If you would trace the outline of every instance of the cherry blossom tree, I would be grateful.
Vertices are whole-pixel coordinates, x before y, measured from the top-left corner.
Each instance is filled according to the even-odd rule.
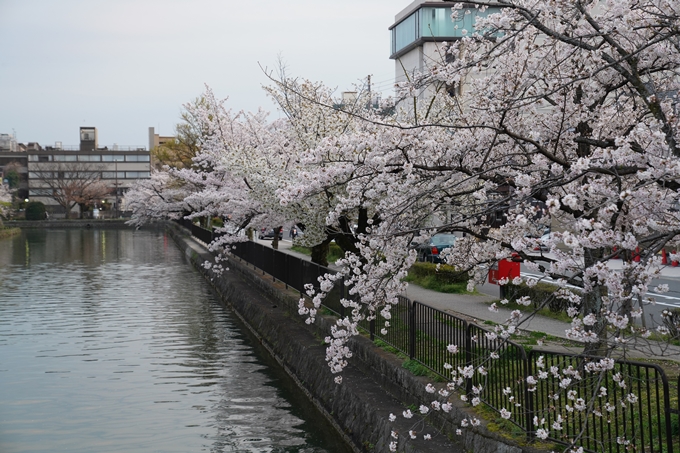
[[[12,195],[10,191],[8,186],[4,184],[0,184],[0,228],[4,227],[3,226],[2,218],[7,216],[11,206],[12,199]]]
[[[174,220],[180,219],[190,212],[190,208],[184,200],[191,192],[192,187],[188,186],[181,181],[173,177],[166,171],[152,171],[150,178],[137,180],[126,193],[126,201],[129,208],[133,213],[128,223],[135,226],[141,226],[147,223],[169,219]]]
[[[378,319],[389,329],[390,310],[407,286],[402,280],[417,257],[413,246],[440,232],[453,232],[461,237],[442,259],[471,276],[470,287],[483,282],[491,266],[516,255],[537,277],[500,280],[504,286],[551,281],[557,290],[546,300],[516,299],[528,309],[511,311],[508,321],[487,334],[499,349],[542,307],[560,300],[573,321],[566,335],[584,345],[583,352],[592,358],[577,365],[551,366],[542,357],[533,365],[536,372],[507,390],[507,406],[499,411],[502,419],[524,410],[513,398],[519,391],[532,391],[550,380],[556,403],[535,419],[531,430],[537,438],[564,439],[564,425],[581,416],[583,422],[565,442],[577,452],[592,420],[608,416],[610,406],[635,404],[641,396],[630,390],[617,399],[609,394],[605,381],[623,390],[630,388],[629,378],[615,371],[614,359],[627,358],[632,350],[661,354],[668,330],[659,319],[647,325],[640,321],[652,300],[645,296],[648,290],[667,291],[666,286],[653,287],[663,265],[658,254],[661,249],[677,250],[680,241],[678,119],[680,52],[678,6],[673,0],[537,1],[533,0],[452,1],[452,21],[461,21],[474,7],[494,13],[477,17],[476,31],[441,48],[442,62],[397,88],[399,101],[392,117],[370,109],[344,109],[334,105],[331,91],[319,84],[282,78],[268,89],[286,115],[286,120],[270,121],[265,113],[232,113],[208,91],[191,114],[201,126],[200,150],[190,168],[169,169],[153,178],[133,196],[141,210],[137,221],[156,216],[223,217],[227,234],[218,247],[240,239],[233,233],[245,228],[293,221],[304,223],[309,246],[335,239],[348,252],[338,263],[340,271],[307,288],[311,303],[301,299],[299,311],[312,322],[324,297],[341,277],[353,296],[342,301],[352,315],[337,322],[327,340],[330,371],[340,374],[351,356],[347,340],[358,333],[359,321]],[[470,379],[491,369],[499,354],[494,349],[479,364],[453,369],[448,387],[431,392],[438,399],[421,407],[420,413],[451,410],[451,390],[465,388]],[[483,396],[483,386],[476,385],[459,396],[477,406]],[[555,231],[541,242],[536,233],[542,223],[550,223]],[[419,98],[422,85],[436,86],[432,99]],[[611,441],[627,445],[633,440],[623,435]],[[460,428],[480,423],[476,418],[466,418]],[[622,257],[622,266],[609,265],[614,257]],[[452,354],[464,345],[449,345]]]
[[[559,289],[547,300],[517,299],[521,305],[543,307],[554,299],[563,300],[573,321],[567,336],[584,344],[584,353],[602,358],[584,371],[566,367],[552,371],[537,363],[538,373],[526,379],[529,390],[545,379],[556,379],[556,395],[565,393],[567,405],[555,409],[553,425],[538,417],[533,428],[538,438],[559,437],[563,421],[575,411],[601,417],[607,413],[594,404],[606,391],[595,385],[571,394],[587,373],[601,380],[613,370],[612,357],[625,358],[633,348],[657,355],[663,348],[646,340],[654,331],[663,338],[668,330],[660,323],[645,326],[639,321],[651,300],[645,297],[662,265],[658,252],[663,248],[677,249],[680,226],[677,207],[680,171],[677,113],[680,59],[678,4],[672,1],[513,1],[492,2],[452,1],[454,22],[474,8],[498,8],[498,12],[477,20],[476,32],[442,48],[442,63],[420,77],[418,82],[460,87],[455,97],[439,96],[426,105],[383,122],[369,116],[356,133],[327,138],[300,158],[317,166],[282,196],[285,202],[341,185],[344,189],[326,218],[331,226],[354,209],[366,209],[371,227],[361,235],[357,253],[340,261],[344,271],[321,282],[321,291],[309,290],[314,308],[301,301],[300,313],[312,315],[336,279],[343,277],[358,297],[344,302],[353,316],[339,321],[328,340],[329,367],[340,374],[352,352],[346,346],[361,319],[390,319],[389,310],[404,289],[401,279],[416,258],[410,245],[441,231],[465,234],[445,256],[445,262],[471,274],[471,285],[482,282],[490,265],[517,254],[538,277],[503,283],[533,285],[540,280],[553,281]],[[548,252],[540,251],[536,231],[537,206],[544,206],[555,231],[547,241]],[[508,321],[492,333],[501,339],[510,338],[534,313],[515,310]],[[473,370],[452,370],[454,387],[477,373]],[[575,451],[589,424],[585,416],[582,428],[569,442]],[[617,404],[633,404],[639,397],[632,392]],[[608,264],[615,256],[624,258],[620,270]],[[501,226],[490,220],[501,211],[506,219]],[[617,385],[626,388],[626,379],[618,375]],[[502,415],[521,408],[505,407]]]
[[[287,149],[295,158],[295,168],[281,181],[277,201],[285,207],[288,217],[304,226],[305,235],[301,243],[312,248],[312,262],[326,266],[329,245],[333,240],[344,251],[357,252],[358,235],[367,228],[367,211],[361,207],[344,213],[335,223],[327,223],[326,218],[329,208],[335,205],[338,193],[343,193],[344,185],[319,187],[315,190],[308,186],[304,193],[298,187],[309,183],[308,176],[323,168],[324,161],[300,160],[307,150],[316,148],[327,138],[353,134],[356,128],[362,124],[369,100],[365,91],[359,89],[353,101],[344,103],[336,98],[333,90],[320,83],[303,79],[289,78],[282,68],[277,77],[268,74],[273,85],[264,88],[286,116]],[[291,192],[298,195],[294,199],[288,196]]]
[[[216,231],[224,234],[211,247],[228,255],[230,243],[247,240],[243,233],[249,229],[258,229],[262,226],[280,226],[288,219],[275,193],[290,172],[296,156],[287,149],[285,121],[269,121],[267,112],[261,111],[255,113],[233,112],[226,107],[226,100],[217,100],[210,89],[206,90],[200,102],[184,106],[194,123],[194,129],[202,131],[198,141],[198,151],[192,159],[192,165],[179,168],[166,167],[160,172],[154,174],[150,182],[142,182],[128,195],[128,199],[132,198],[133,220],[136,224],[163,217],[192,219],[220,217],[225,225]]]

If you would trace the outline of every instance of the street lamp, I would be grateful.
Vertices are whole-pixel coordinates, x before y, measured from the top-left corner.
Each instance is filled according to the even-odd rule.
[[[115,218],[119,217],[118,211],[119,213],[119,208],[118,187],[118,177],[117,164],[118,160],[116,158],[115,163],[115,199],[114,203],[115,213]]]

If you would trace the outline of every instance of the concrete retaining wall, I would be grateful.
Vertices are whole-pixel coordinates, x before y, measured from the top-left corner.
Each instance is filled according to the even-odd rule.
[[[324,338],[335,320],[330,317],[318,316],[314,326],[306,325],[297,313],[299,295],[235,259],[229,261],[230,270],[218,277],[201,265],[206,261],[213,261],[213,256],[189,235],[186,230],[174,224],[169,224],[167,228],[177,244],[217,291],[224,303],[230,306],[273,356],[296,381],[318,408],[334,425],[356,451],[387,452],[391,438],[390,433],[393,428],[400,433],[399,451],[428,453],[435,452],[516,453],[538,451],[530,447],[521,447],[482,426],[474,429],[466,428],[461,436],[454,435],[461,419],[470,414],[455,398],[456,407],[449,415],[443,414],[430,420],[438,427],[428,427],[424,430],[434,435],[432,441],[406,439],[416,417],[409,421],[400,416],[395,423],[389,423],[389,413],[400,414],[409,405],[432,400],[424,389],[429,380],[414,376],[402,367],[399,358],[378,348],[365,337],[353,339],[351,346],[354,356],[343,374],[343,384],[336,385],[326,363]],[[422,433],[424,428],[417,426],[416,430]],[[441,434],[434,436],[441,429]]]
[[[64,219],[58,220],[47,220],[29,221],[25,220],[15,221],[8,221],[4,222],[5,227],[10,228],[97,228],[115,229],[120,228],[133,229],[134,227],[124,224],[128,219],[113,219],[109,220],[97,219]]]

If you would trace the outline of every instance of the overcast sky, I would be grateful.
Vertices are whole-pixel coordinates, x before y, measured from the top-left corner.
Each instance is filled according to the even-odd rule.
[[[322,82],[340,91],[347,91],[371,74],[375,90],[391,95],[395,64],[389,58],[389,28],[397,12],[409,4],[410,0],[346,0],[331,2],[298,0],[0,0],[0,133],[15,133],[19,142],[38,142],[44,146],[60,141],[66,146],[79,144],[79,126],[95,126],[99,131],[99,146],[148,146],[148,127],[153,126],[160,135],[171,135],[183,104],[199,96],[207,83],[221,99],[228,96],[231,109],[255,110],[261,106],[277,117],[274,106],[260,87],[268,82],[260,67],[276,68],[279,57],[285,62],[288,74]]]

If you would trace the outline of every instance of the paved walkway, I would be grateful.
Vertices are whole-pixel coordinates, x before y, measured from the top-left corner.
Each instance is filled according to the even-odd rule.
[[[503,323],[508,319],[511,311],[502,307],[495,313],[489,310],[490,302],[499,300],[499,286],[487,283],[479,288],[477,294],[454,294],[442,293],[426,289],[416,285],[409,285],[404,295],[410,299],[443,311],[471,320],[477,324],[481,324],[485,321],[491,321],[495,323]],[[520,325],[521,330],[536,332],[541,332],[560,339],[567,339],[565,331],[570,328],[570,323],[539,315],[535,315],[528,321]],[[661,356],[675,360],[680,360],[680,347],[657,344],[651,341],[642,351],[635,351],[629,356],[637,358],[647,358],[655,356]],[[285,239],[279,243],[279,250],[309,261],[309,256],[291,250],[292,243]],[[547,342],[545,346],[550,349],[570,350],[574,352],[580,349],[567,347],[554,343]],[[258,240],[260,244],[271,245],[271,240]],[[671,268],[674,274],[679,268]]]
[[[409,285],[404,295],[412,300],[455,315],[462,315],[466,318],[482,323],[488,320],[497,323],[505,322],[509,317],[511,311],[500,307],[497,314],[489,310],[490,302],[499,300],[499,289],[497,285],[487,283],[475,294],[454,294],[442,293],[426,289],[416,285]],[[567,323],[543,316],[536,316],[529,322],[521,326],[524,330],[539,331],[560,338],[566,338],[565,331],[571,325]],[[292,243],[285,239],[279,243],[279,250],[303,259],[310,260],[309,256],[291,250]],[[271,240],[257,240],[262,244],[271,245]]]

